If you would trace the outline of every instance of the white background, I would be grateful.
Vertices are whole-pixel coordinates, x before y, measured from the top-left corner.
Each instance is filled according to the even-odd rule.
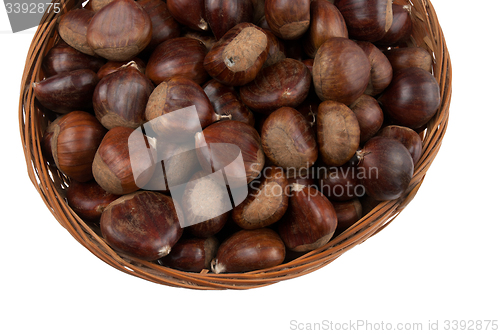
[[[423,323],[426,330],[429,321],[438,321],[442,332],[446,320],[500,320],[499,267],[500,234],[498,149],[499,115],[498,15],[500,8],[498,1],[433,0],[434,5],[447,40],[453,63],[453,96],[449,126],[441,149],[415,199],[391,225],[381,233],[351,250],[326,267],[311,274],[263,288],[246,291],[194,291],[157,285],[122,273],[103,263],[74,240],[49,212],[28,177],[18,128],[18,104],[21,78],[27,52],[35,30],[12,34],[4,7],[0,5],[1,77],[1,174],[3,178],[1,196],[2,216],[0,234],[0,306],[0,333],[174,333],[183,332],[280,333],[295,332],[290,325],[292,320],[303,323],[330,321],[337,323],[361,320],[377,323]]]

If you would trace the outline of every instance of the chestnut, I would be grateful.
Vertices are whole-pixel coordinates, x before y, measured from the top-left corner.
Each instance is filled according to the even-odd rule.
[[[353,225],[362,218],[363,214],[363,209],[359,199],[356,198],[346,202],[332,202],[334,208],[336,212],[338,221],[337,227],[334,235],[338,235],[345,231]]]
[[[265,158],[262,148],[259,134],[254,128],[247,124],[236,121],[230,120],[212,124],[196,135],[196,140],[197,156],[202,167],[206,172],[210,172],[224,169],[226,178],[236,184],[248,183],[258,177],[264,166]],[[243,176],[239,165],[233,163],[241,153],[245,170]]]
[[[108,129],[119,126],[129,127],[134,129],[142,125],[145,121],[145,110],[150,95],[153,91],[154,87],[150,80],[143,74],[139,70],[135,62],[131,62],[117,71],[104,77],[99,82],[94,90],[93,99],[93,106],[97,119]]]
[[[348,162],[355,154],[360,142],[360,128],[356,116],[349,107],[341,103],[333,101],[325,101],[320,104],[318,108],[317,123],[317,136],[320,154],[323,161],[330,166],[341,166]]]
[[[95,180],[91,180],[84,183],[73,181],[71,182],[66,194],[68,204],[81,219],[91,222],[99,222],[102,213],[107,206],[112,202],[118,199],[120,196],[109,193],[100,187]]]
[[[88,69],[97,73],[101,67],[105,64],[105,60],[101,58],[96,57],[85,54],[73,48],[63,41],[52,47],[44,57],[42,63],[42,70],[46,77],[50,77],[65,72],[69,72],[81,69]]]
[[[76,8],[69,11],[61,16],[58,26],[58,31],[60,36],[66,43],[82,53],[93,56],[97,53],[87,41],[88,29],[91,21],[95,13],[92,11],[85,9],[80,9]]]
[[[80,111],[74,111],[59,118],[50,125],[47,129],[47,133],[52,133],[50,140],[51,153],[58,169],[72,179],[79,182],[86,182],[92,180],[92,163],[97,150],[106,132],[105,129],[94,116],[86,112]]]
[[[75,110],[90,110],[92,107],[92,96],[98,81],[96,73],[88,69],[82,69],[69,72],[64,72],[53,76],[33,84],[34,94],[38,101],[45,107],[55,112],[65,114]]]
[[[402,43],[406,42],[410,37],[412,29],[412,23],[410,14],[408,9],[404,6],[399,4],[394,3],[392,4],[393,20],[391,26],[381,39],[375,42],[377,45],[384,46],[393,46]]]
[[[347,201],[364,195],[364,191],[358,184],[357,176],[358,172],[356,166],[343,165],[339,167],[321,168],[319,171],[318,185],[319,189],[326,197],[332,201]]]
[[[120,195],[129,194],[138,190],[148,182],[153,175],[156,158],[156,150],[150,146],[147,138],[139,131],[130,128],[122,127],[115,127],[107,132],[97,150],[92,165],[92,173],[97,183],[105,190],[113,194]]]
[[[141,191],[123,196],[108,205],[102,214],[100,221],[100,227],[104,240],[115,250],[134,257],[147,261],[157,260],[169,254],[172,248],[180,238],[183,231],[180,225],[183,220],[182,212],[177,212],[172,197],[153,192]]]
[[[345,21],[342,15],[335,5],[326,0],[313,0],[310,5],[311,17],[310,27],[305,37],[304,50],[309,57],[314,58],[319,47],[328,39],[334,37],[339,37],[348,38],[348,32]]]
[[[379,131],[382,126],[384,121],[384,117],[383,112],[381,108],[376,99],[368,95],[363,95],[349,106],[356,116],[359,124],[360,130],[360,143],[364,143],[375,135]]]
[[[310,0],[296,0],[292,1],[280,0],[265,0],[265,14],[266,20],[271,30],[278,37],[287,40],[295,40],[301,37],[307,30],[310,24]]]
[[[278,225],[279,234],[288,249],[295,252],[303,252],[313,250],[323,246],[328,243],[334,233],[337,226],[337,218],[335,210],[330,201],[316,188],[297,184],[293,184],[289,201],[288,211]]]
[[[296,108],[307,98],[311,82],[311,75],[308,69],[302,62],[293,59],[287,58],[271,66],[264,68],[254,81],[240,88],[240,96],[242,100],[251,110],[261,113],[270,113],[281,107],[289,107]]]
[[[130,61],[108,61],[101,67],[97,73],[98,79],[100,80],[106,76],[117,71],[123,67],[124,66],[126,66],[134,64],[135,68],[141,72],[143,75],[145,72],[146,64],[140,58],[136,57],[135,57]]]
[[[357,43],[363,50],[366,54],[370,62],[371,66],[370,79],[367,87],[364,93],[371,96],[375,96],[383,92],[389,85],[393,77],[393,70],[391,65],[389,61],[385,55],[373,44],[369,42],[358,41]]]
[[[251,181],[250,186],[251,191],[245,200],[233,209],[232,216],[234,222],[244,229],[254,229],[266,227],[276,222],[283,217],[288,207],[288,196],[287,191],[288,181],[285,173],[283,169],[275,167],[264,168],[261,178]]]
[[[207,31],[209,27],[208,26],[205,16],[205,0],[167,0],[166,3],[169,11],[175,19],[175,20],[191,29],[202,31]]]
[[[339,0],[335,2],[335,4],[343,15],[348,29],[350,38],[358,40],[373,42],[381,39],[391,27],[393,21],[392,4],[392,0]]]
[[[414,167],[412,158],[409,152],[403,144],[396,139],[377,136],[369,140],[357,154],[359,160],[358,169],[362,172],[358,174],[359,182],[365,189],[367,195],[378,201],[395,200],[402,196],[408,187],[414,172]],[[363,177],[359,177],[362,173]]]
[[[207,80],[208,76],[203,64],[207,51],[205,45],[198,40],[186,37],[180,37],[165,41],[157,47],[151,56],[147,64],[146,71],[146,75],[157,85],[169,78],[176,76],[183,76],[201,85]]]
[[[266,228],[251,230],[244,230],[237,232],[224,241],[219,247],[216,257],[212,260],[211,267],[212,271],[217,274],[227,272],[244,272],[262,269],[271,268],[280,264],[284,261],[286,251],[285,246],[277,233],[270,229]]]
[[[423,48],[419,47],[409,47],[405,48],[394,48],[383,52],[390,62],[393,68],[393,71],[396,72],[403,69],[411,67],[418,67],[423,69],[429,72],[432,72],[433,59],[431,55],[428,51]]]
[[[309,168],[314,164],[318,157],[318,149],[313,130],[303,115],[293,108],[283,107],[271,113],[264,123],[261,137],[263,150],[272,163],[280,167],[284,168],[297,170],[303,168]]]
[[[236,25],[243,22],[252,22],[253,18],[253,7],[252,0],[225,1],[223,0],[205,0],[205,14],[208,24],[216,39],[222,38],[225,33]]]
[[[348,39],[339,37],[335,37],[328,40],[319,48],[314,60],[313,71],[313,80],[316,93],[321,100],[333,100],[348,105],[352,103],[363,94],[367,87],[370,79],[370,73],[371,69],[370,62],[364,51],[354,42]]]
[[[269,51],[268,56],[263,66],[263,67],[267,67],[275,64],[286,58],[285,52],[285,48],[284,43],[280,40],[269,30],[265,29],[265,31],[268,37],[269,45]]]
[[[253,113],[249,110],[247,106],[243,104],[234,87],[224,85],[213,78],[203,86],[204,91],[209,99],[216,113],[221,116],[225,116],[233,120],[242,122],[254,126],[255,120]]]
[[[390,125],[385,127],[379,132],[378,136],[386,137],[395,139],[401,142],[408,150],[413,160],[415,166],[422,155],[423,144],[421,138],[418,133],[413,130],[409,128],[395,125]]]
[[[269,45],[268,36],[264,30],[250,23],[240,23],[231,29],[217,42],[206,56],[204,62],[204,66],[208,73],[215,79],[229,86],[242,86],[254,80],[267,58],[269,50]]]
[[[219,244],[215,237],[203,238],[193,238],[185,239],[182,237],[172,248],[171,252],[165,257],[158,259],[161,265],[175,269],[190,272],[200,272],[206,269],[210,269],[210,265],[213,258],[215,258]]]
[[[425,125],[436,113],[441,103],[440,90],[439,85],[433,75],[423,69],[414,67],[400,70],[395,75],[390,85],[378,99],[384,111],[394,120],[396,124],[416,129],[420,128]]]
[[[87,42],[96,54],[109,60],[118,61],[125,61],[130,60],[144,50],[151,40],[152,36],[152,24],[148,14],[139,4],[132,0],[114,0],[96,13],[90,22],[87,32]]]

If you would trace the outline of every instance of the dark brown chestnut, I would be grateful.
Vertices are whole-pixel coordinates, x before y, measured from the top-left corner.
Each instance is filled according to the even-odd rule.
[[[261,113],[270,113],[281,107],[297,108],[307,97],[311,83],[311,76],[310,72],[302,62],[293,59],[287,58],[271,66],[264,68],[254,81],[240,88],[240,96],[242,100],[251,110]]]
[[[132,0],[114,0],[96,13],[89,24],[87,32],[87,42],[95,53],[109,60],[118,61],[125,61],[130,60],[144,50],[150,42],[152,37],[152,24],[148,14],[139,4]]]
[[[68,204],[81,219],[91,222],[99,222],[102,213],[107,206],[112,202],[118,199],[120,196],[109,193],[100,187],[95,180],[92,180],[84,183],[72,181],[66,193]]]
[[[384,121],[384,117],[383,112],[381,108],[376,99],[368,95],[363,95],[349,106],[356,116],[359,124],[360,130],[360,143],[364,143],[371,138],[380,130],[382,126]]]
[[[357,177],[358,171],[355,166],[344,165],[340,167],[321,168],[319,171],[318,184],[319,190],[328,198],[332,201],[347,201],[364,195],[364,189],[360,186],[359,186]]]
[[[80,111],[73,111],[63,116],[52,123],[47,130],[47,133],[52,133],[50,144],[53,157],[58,169],[72,179],[79,182],[85,182],[92,179],[92,163],[97,150],[106,132],[105,129],[94,116],[86,112]]]
[[[335,4],[343,15],[348,29],[350,38],[358,40],[373,42],[381,39],[391,27],[393,21],[392,4],[392,0],[339,0],[335,2]]]
[[[410,37],[412,29],[412,23],[411,18],[408,7],[398,4],[392,3],[393,20],[390,28],[381,39],[375,42],[377,45],[384,46],[393,46],[402,43],[406,42]]]
[[[211,267],[212,271],[217,274],[227,272],[245,272],[255,270],[270,268],[279,265],[284,261],[286,251],[285,246],[277,233],[270,229],[266,228],[251,230],[244,230],[237,232],[224,241],[220,246],[217,252],[216,258],[212,260]]]
[[[409,47],[405,48],[394,48],[383,52],[390,62],[393,68],[393,71],[396,72],[403,69],[411,67],[418,67],[423,69],[429,72],[432,72],[432,68],[433,60],[431,55],[426,49],[419,47]]]
[[[182,238],[173,246],[171,251],[167,256],[160,259],[159,262],[164,266],[188,272],[200,272],[206,269],[210,269],[210,265],[212,260],[216,255],[219,243],[215,237],[210,237],[208,238],[192,238],[186,239]]]
[[[149,143],[148,139],[140,132],[130,128],[122,127],[115,127],[108,131],[104,137],[95,155],[92,165],[92,173],[94,178],[101,187],[108,192],[119,195],[129,194],[138,190],[148,182],[153,175],[156,158],[156,150]]]
[[[96,73],[88,69],[82,69],[69,72],[64,72],[38,82],[33,84],[34,94],[38,101],[45,107],[55,112],[65,114],[75,110],[90,110],[92,107],[92,96],[98,81]]]
[[[359,170],[358,177],[360,183],[365,189],[367,195],[378,201],[393,200],[397,199],[403,195],[408,187],[412,177],[414,169],[412,157],[409,152],[403,144],[395,139],[377,136],[369,140],[357,154],[359,160],[358,169]],[[364,176],[360,177],[361,173]]]
[[[140,58],[136,57],[135,57],[130,61],[108,61],[101,67],[97,73],[98,79],[100,80],[106,76],[117,71],[123,67],[125,65],[135,63],[136,68],[143,74],[145,73],[146,64]]]
[[[337,215],[338,222],[336,230],[334,235],[338,235],[345,231],[353,225],[362,218],[363,214],[363,209],[359,199],[356,198],[346,202],[332,202]]]
[[[207,31],[209,27],[205,17],[205,0],[167,0],[166,2],[168,9],[174,18],[180,23],[192,29],[200,31]]]
[[[284,170],[276,167],[270,167],[264,169],[260,178],[255,180],[250,183],[250,192],[246,199],[239,205],[235,207],[232,213],[233,220],[243,229],[254,229],[266,227],[276,222],[283,217],[288,207],[288,195],[287,191],[288,181]]]
[[[393,75],[393,70],[391,65],[389,61],[385,55],[373,44],[369,42],[358,41],[357,43],[363,50],[366,54],[369,60],[371,65],[370,78],[368,85],[364,93],[371,96],[375,96],[381,93],[388,87],[391,82]]]
[[[196,145],[198,158],[203,169],[207,172],[217,171],[224,168],[225,174],[228,180],[233,180],[235,184],[248,183],[258,177],[264,166],[265,158],[261,145],[260,137],[257,131],[249,125],[241,122],[229,120],[212,124],[196,135]],[[243,176],[239,165],[233,163],[241,152],[242,157],[245,170]],[[238,153],[235,148],[239,149]]]
[[[119,126],[129,127],[134,129],[145,123],[145,110],[149,97],[155,87],[148,78],[140,72],[137,66],[134,62],[130,62],[117,71],[104,77],[99,82],[94,91],[93,98],[93,106],[97,119],[108,129]]]
[[[384,137],[392,138],[397,140],[401,142],[408,150],[413,160],[415,166],[422,155],[422,141],[419,135],[413,130],[409,128],[395,125],[390,125],[385,127],[380,131],[378,135]]]
[[[203,64],[207,51],[205,45],[198,40],[187,37],[180,37],[165,41],[157,47],[151,56],[147,64],[146,71],[146,75],[157,85],[169,78],[176,76],[183,76],[194,81],[199,85],[203,84],[207,80],[208,76]]]
[[[95,52],[87,40],[88,28],[95,13],[92,11],[84,9],[73,9],[62,15],[61,16],[58,26],[58,31],[60,36],[66,43],[82,53],[93,56]]]
[[[318,157],[318,148],[313,130],[304,116],[295,109],[287,107],[283,107],[271,113],[264,123],[261,138],[264,152],[273,164],[283,168],[297,170],[303,168],[309,168],[314,164]]]
[[[208,73],[215,79],[229,86],[242,86],[254,80],[268,57],[269,47],[268,36],[264,30],[250,23],[240,23],[228,31],[212,48],[205,58],[204,62],[204,66]]]
[[[115,250],[146,261],[153,261],[168,255],[175,244],[180,238],[183,231],[180,225],[183,220],[182,212],[176,212],[173,199],[168,196],[153,192],[141,191],[120,197],[105,208],[100,220],[100,226],[104,240]]]
[[[293,1],[279,0],[265,0],[265,14],[266,20],[270,28],[277,37],[287,40],[295,40],[301,37],[307,30],[310,24],[310,0],[297,0]]]
[[[328,39],[334,37],[339,37],[348,38],[348,31],[343,17],[337,7],[327,0],[313,0],[310,7],[311,13],[311,20],[310,27],[305,37],[304,49],[309,57],[314,58],[319,47]]]
[[[321,100],[333,100],[348,105],[352,103],[363,94],[367,87],[370,79],[370,73],[371,69],[370,62],[364,51],[354,42],[348,39],[339,37],[335,37],[326,41],[319,49],[314,59],[313,72],[313,79],[316,93]]]
[[[99,69],[107,62],[103,59],[85,54],[73,48],[63,41],[52,47],[44,57],[42,63],[42,70],[46,77],[53,76],[65,72],[69,72],[81,69],[88,69],[97,73]]]
[[[440,87],[433,75],[426,71],[420,68],[408,68],[398,71],[395,75],[390,85],[378,99],[384,111],[394,120],[396,124],[412,128],[417,129],[425,125],[436,113],[441,103],[440,92]]]
[[[253,18],[253,7],[252,0],[225,1],[223,0],[205,0],[205,16],[209,26],[215,37],[218,39],[222,38],[226,32],[238,24],[244,22],[252,22]]]
[[[204,91],[209,99],[216,113],[221,116],[228,117],[225,119],[230,119],[248,124],[254,127],[255,121],[253,113],[243,103],[239,97],[234,87],[224,85],[213,78],[203,86]]]
[[[355,154],[360,142],[360,128],[356,116],[349,107],[341,103],[333,101],[325,101],[320,104],[318,108],[317,123],[317,137],[320,154],[323,161],[330,166],[341,166],[348,162]]]
[[[288,249],[297,252],[303,252],[313,250],[323,246],[328,243],[334,233],[337,226],[337,218],[335,210],[331,203],[317,188],[294,184],[291,190],[291,195],[289,199],[289,204],[288,211],[278,225],[279,234]]]

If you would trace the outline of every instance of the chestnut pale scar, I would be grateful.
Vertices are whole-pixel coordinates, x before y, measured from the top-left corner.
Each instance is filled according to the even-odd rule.
[[[245,71],[254,65],[260,55],[266,50],[268,42],[267,37],[265,33],[253,27],[246,27],[224,48],[223,54],[224,64],[233,72],[238,72]]]

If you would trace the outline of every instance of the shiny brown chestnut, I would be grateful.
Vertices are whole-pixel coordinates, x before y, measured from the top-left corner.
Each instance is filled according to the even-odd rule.
[[[98,81],[96,73],[88,69],[82,69],[69,72],[64,72],[35,83],[33,85],[34,94],[38,101],[45,107],[55,112],[65,114],[75,110],[90,110],[92,107],[92,96]]]
[[[353,225],[362,218],[363,214],[363,209],[359,199],[356,198],[346,202],[332,202],[337,215],[338,222],[336,230],[334,235],[338,235],[345,231]]]
[[[264,29],[268,37],[269,45],[269,51],[268,56],[263,66],[264,68],[273,65],[286,58],[285,49],[284,43],[275,36],[270,30]]]
[[[119,126],[129,127],[134,129],[146,122],[145,115],[145,111],[149,97],[155,87],[148,78],[140,72],[137,66],[134,62],[130,62],[115,72],[106,76],[100,80],[94,91],[93,98],[93,105],[96,116],[103,126],[109,129]]]
[[[381,39],[391,27],[393,21],[392,4],[392,0],[339,0],[335,2],[335,4],[343,15],[348,29],[350,38],[358,40],[373,42]]]
[[[392,3],[393,20],[392,24],[390,28],[381,39],[375,42],[377,45],[384,46],[393,46],[402,43],[406,42],[410,37],[412,29],[412,24],[411,17],[409,11],[405,6],[398,4]]]
[[[364,195],[364,192],[358,184],[357,176],[358,172],[356,166],[343,165],[339,167],[333,167],[323,168],[319,170],[318,185],[319,189],[326,197],[332,201],[347,201]]]
[[[204,62],[204,66],[208,73],[215,79],[229,86],[242,86],[254,80],[268,57],[269,47],[268,36],[264,30],[250,23],[240,23],[228,31],[212,48],[205,58]]]
[[[224,241],[220,246],[217,252],[216,258],[212,259],[211,267],[212,271],[217,274],[227,272],[244,272],[262,269],[271,268],[280,264],[284,261],[286,251],[285,246],[277,233],[270,229],[266,228],[251,230],[244,230],[237,232]]]
[[[309,57],[314,58],[319,47],[328,39],[334,37],[339,37],[348,38],[348,31],[343,17],[337,7],[327,0],[313,0],[311,3],[311,18],[310,27],[305,37],[304,50]]]
[[[270,114],[263,125],[261,139],[264,152],[271,162],[277,166],[288,169],[289,168],[296,170],[303,168],[309,168],[314,164],[318,157],[318,147],[316,143],[314,131],[303,115],[293,108],[283,107]]]
[[[332,100],[343,103],[348,105],[352,103],[363,94],[367,87],[370,79],[370,73],[371,69],[370,62],[364,51],[354,42],[348,39],[339,37],[335,37],[326,41],[319,49],[314,59],[313,72],[313,80],[316,93],[321,100]]]
[[[115,127],[108,131],[104,137],[95,155],[92,165],[92,173],[97,183],[105,190],[113,194],[120,195],[129,194],[138,190],[148,182],[152,176],[154,171],[154,163],[156,160],[156,150],[149,142],[147,137],[131,128],[123,127]]]
[[[384,53],[390,62],[393,68],[393,71],[396,72],[403,69],[411,67],[418,67],[423,69],[429,72],[432,72],[432,68],[433,60],[431,55],[426,49],[419,47],[409,47],[405,48],[395,48],[390,50],[384,51]]]
[[[396,139],[377,136],[369,140],[357,154],[359,162],[358,167],[364,177],[358,177],[360,183],[364,188],[368,196],[378,201],[393,200],[397,199],[402,196],[407,189],[412,178],[414,169],[412,157],[404,145]]]
[[[224,168],[225,175],[228,180],[240,185],[250,182],[258,177],[264,166],[265,160],[265,156],[263,152],[259,135],[256,129],[249,125],[238,121],[229,120],[227,121],[215,123],[209,126],[195,136],[198,159],[203,169],[207,172],[217,171]],[[237,164],[231,164],[241,152],[245,171],[244,175]]]
[[[254,81],[240,88],[240,96],[244,104],[248,106],[253,111],[268,114],[281,107],[287,107],[296,108],[307,98],[312,78],[310,72],[302,62],[293,59],[287,58],[271,66],[264,68]]]
[[[384,117],[383,112],[379,104],[376,99],[368,95],[364,94],[352,104],[349,106],[356,116],[359,124],[360,130],[360,143],[364,143],[371,138],[380,130],[382,126],[384,121]]]
[[[108,61],[101,67],[97,73],[98,79],[100,80],[106,76],[117,71],[123,67],[123,66],[128,64],[132,62],[135,63],[136,68],[143,74],[145,73],[146,63],[145,65],[144,61],[137,57],[135,57],[130,61]]]
[[[209,26],[216,39],[222,38],[226,32],[238,24],[244,22],[252,22],[253,18],[253,7],[252,0],[227,1],[223,0],[205,0],[205,16]]]
[[[62,15],[58,27],[59,34],[66,43],[82,53],[92,56],[96,54],[92,47],[87,40],[88,28],[95,13],[92,11],[84,9],[73,9]]]
[[[167,0],[166,2],[168,9],[174,18],[180,23],[192,29],[200,31],[207,31],[209,27],[205,17],[205,0]]]
[[[357,43],[363,50],[366,54],[369,60],[371,65],[370,78],[369,82],[364,94],[372,96],[375,96],[383,92],[389,85],[393,77],[393,70],[391,65],[389,61],[385,55],[373,44],[369,42],[358,41]]]
[[[409,127],[413,129],[417,129],[425,125],[436,113],[441,103],[440,90],[439,85],[433,75],[421,68],[408,68],[398,71],[395,75],[390,85],[378,99],[383,109],[395,122],[398,125]]]
[[[68,45],[65,41],[61,41],[49,50],[47,54],[44,57],[42,63],[42,70],[46,77],[50,77],[65,72],[69,72],[81,69],[88,69],[97,73],[99,70],[106,62],[104,59],[88,55],[81,52]]]
[[[341,103],[333,101],[325,101],[320,104],[318,108],[317,123],[317,137],[320,154],[323,161],[330,166],[341,166],[348,162],[355,154],[360,142],[360,128],[356,116],[349,107]]]
[[[146,191],[141,191],[123,196],[106,207],[100,219],[100,227],[104,240],[115,250],[146,261],[153,261],[161,258],[169,254],[172,248],[182,235],[183,229],[179,226],[183,220],[182,212],[176,212],[173,199],[167,195]]]
[[[208,238],[191,238],[187,239],[181,238],[172,248],[171,252],[165,257],[159,259],[161,265],[175,269],[188,272],[200,272],[206,269],[210,269],[210,265],[212,260],[216,255],[219,243],[215,237],[210,237]]]
[[[152,37],[152,24],[148,14],[139,4],[132,0],[114,0],[96,13],[90,22],[87,32],[87,42],[96,54],[109,60],[118,61],[125,61],[130,60],[144,50],[150,42]]]
[[[50,125],[47,129],[47,133],[52,133],[50,140],[50,149],[55,162],[58,169],[72,179],[79,182],[85,182],[92,179],[92,163],[96,152],[106,132],[105,129],[93,115],[83,111],[73,111],[59,118]]]
[[[295,40],[301,37],[307,30],[310,24],[310,0],[297,0],[293,1],[279,0],[265,0],[265,14],[266,20],[271,30],[278,37],[287,40]]]
[[[378,134],[378,136],[386,137],[395,139],[401,142],[408,150],[413,160],[415,167],[422,154],[422,142],[421,138],[418,133],[411,129],[406,127],[394,125],[390,125],[383,128]]]
[[[278,225],[279,234],[288,249],[297,252],[303,252],[313,250],[323,246],[328,243],[334,233],[337,226],[337,218],[335,210],[331,203],[317,188],[294,184],[290,191],[292,191],[287,212]]]
[[[213,78],[203,86],[204,91],[209,99],[215,111],[218,115],[228,117],[227,119],[238,121],[254,126],[255,122],[255,118],[253,114],[241,100],[238,95],[234,87],[224,85]]]
[[[266,227],[276,222],[283,217],[288,207],[288,197],[287,190],[288,182],[285,172],[282,168],[272,167],[264,169],[260,178],[250,183],[250,192],[246,199],[240,204],[233,209],[232,216],[233,220],[243,229],[254,229]]]
[[[83,183],[75,181],[72,181],[66,193],[66,196],[68,204],[81,219],[91,222],[99,222],[102,213],[107,206],[112,202],[118,199],[120,196],[109,193],[100,187],[95,180],[91,180]]]

